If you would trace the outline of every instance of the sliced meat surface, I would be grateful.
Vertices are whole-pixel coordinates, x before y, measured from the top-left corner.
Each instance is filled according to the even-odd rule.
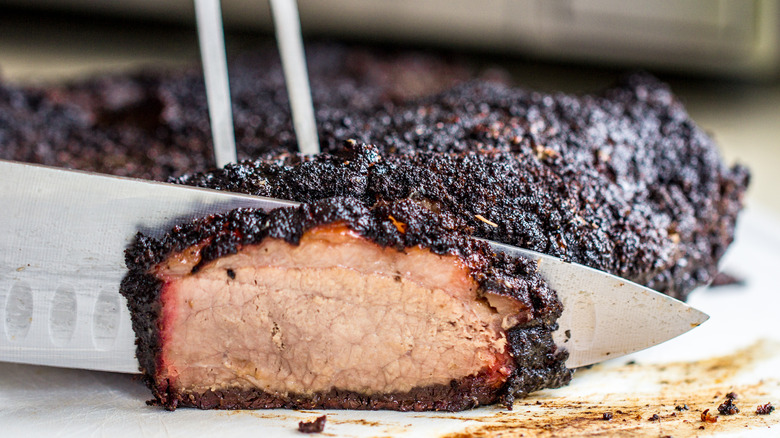
[[[426,209],[409,202],[369,210],[354,200],[339,199],[268,214],[255,211],[238,211],[223,217],[212,217],[176,230],[163,241],[141,238],[128,254],[132,272],[123,284],[123,293],[135,308],[144,307],[154,314],[134,312],[135,330],[155,331],[148,344],[140,341],[138,354],[158,402],[169,408],[184,406],[236,408],[249,407],[328,407],[456,410],[511,398],[531,390],[568,381],[570,373],[563,365],[566,355],[552,344],[550,334],[561,305],[535,272],[533,263],[512,260],[493,254],[487,246],[443,228],[439,220]],[[521,352],[540,355],[548,361],[542,370],[524,365]],[[543,337],[517,336],[516,332],[531,329],[544,331]]]
[[[341,228],[307,231],[296,246],[277,239],[268,239],[208,264],[196,273],[175,274],[166,266],[155,274],[164,280],[162,295],[165,343],[161,359],[168,376],[175,376],[182,388],[197,390],[235,386],[261,388],[272,392],[310,394],[337,388],[366,394],[407,392],[418,386],[440,385],[481,372],[495,373],[499,387],[511,372],[501,321],[528,317],[517,308],[511,313],[499,313],[477,295],[477,283],[455,256],[440,256],[415,247],[405,253],[382,247]]]

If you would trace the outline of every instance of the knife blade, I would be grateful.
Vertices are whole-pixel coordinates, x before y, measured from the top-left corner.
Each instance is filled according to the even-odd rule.
[[[242,207],[265,209],[294,206],[295,202],[154,182],[0,160],[0,254],[0,361],[124,372],[138,372],[133,333],[125,300],[118,292],[121,280],[125,274],[124,251],[138,232],[160,237],[175,224],[194,218]],[[494,250],[537,260],[539,271],[556,291],[565,308],[553,340],[571,353],[566,365],[572,369],[649,347],[683,333],[705,321],[708,315],[672,298],[609,274],[552,257],[489,241]]]

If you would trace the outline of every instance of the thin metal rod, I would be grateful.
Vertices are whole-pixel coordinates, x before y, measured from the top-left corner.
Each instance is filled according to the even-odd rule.
[[[237,160],[231,102],[229,87],[221,9],[219,0],[194,0],[201,54],[204,73],[216,164],[220,167]]]
[[[275,25],[277,41],[280,53],[291,106],[294,128],[298,143],[299,151],[306,155],[316,154],[320,152],[319,144],[304,51],[299,17],[296,0],[270,0],[271,9]]]

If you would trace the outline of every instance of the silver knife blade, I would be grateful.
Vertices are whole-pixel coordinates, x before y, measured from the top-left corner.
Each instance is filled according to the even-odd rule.
[[[538,272],[557,293],[563,305],[563,312],[558,321],[559,327],[553,334],[555,344],[570,351],[566,363],[567,368],[577,368],[636,352],[681,335],[709,319],[708,315],[680,301],[651,289],[611,274],[582,265],[567,262],[552,256],[495,242],[489,242],[494,250],[518,257],[526,257],[537,261]]]
[[[38,166],[0,161],[0,267],[0,360],[6,361],[123,372],[138,372],[138,364],[135,358],[134,336],[125,300],[117,291],[125,272],[124,251],[138,230],[158,237],[177,222],[241,207],[270,209],[298,204],[283,201],[202,189]]]
[[[174,225],[190,219],[242,207],[269,209],[299,205],[294,202],[156,182],[145,181],[0,160],[0,222],[3,232],[0,236],[0,361],[124,372],[137,372],[133,334],[124,298],[118,293],[121,280],[125,274],[124,251],[138,231],[160,237]],[[554,336],[555,343],[571,352],[566,365],[571,368],[597,362],[649,347],[685,332],[706,320],[706,315],[674,299],[606,273],[552,257],[489,241],[495,250],[538,260],[539,271],[557,292],[564,305],[564,311]]]

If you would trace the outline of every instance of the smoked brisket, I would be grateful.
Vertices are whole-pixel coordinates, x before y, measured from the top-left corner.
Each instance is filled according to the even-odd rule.
[[[60,166],[299,201],[302,207],[270,212],[240,210],[179,225],[161,240],[139,235],[127,253],[128,274],[121,287],[131,309],[141,368],[158,404],[166,407],[257,408],[261,407],[456,410],[513,399],[534,390],[566,384],[572,375],[551,339],[561,304],[528,262],[494,254],[471,235],[536,250],[616,274],[681,299],[714,277],[718,262],[731,241],[750,175],[743,166],[725,166],[713,141],[691,119],[666,84],[645,73],[629,75],[600,93],[579,96],[523,90],[480,74],[466,64],[426,55],[313,45],[307,49],[322,154],[307,158],[294,153],[296,146],[281,69],[274,47],[234,60],[229,68],[239,162],[211,170],[211,135],[201,69],[197,68],[105,76],[63,86],[20,87],[0,83],[0,158]],[[299,256],[317,245],[333,245],[335,255],[353,248],[366,257],[353,257],[345,267],[315,264],[329,257]],[[358,332],[375,348],[362,363],[336,348],[330,357],[327,342],[352,343]],[[214,309],[240,309],[224,291],[269,310],[254,312],[246,324],[231,325],[235,315]],[[366,314],[354,327],[333,303],[327,312],[313,304],[332,299]],[[456,373],[424,377],[419,369],[438,356]],[[448,313],[418,297],[431,297],[448,309],[477,309],[470,318],[448,321]],[[395,309],[370,332],[365,326],[393,296]],[[418,324],[442,337],[405,336],[400,328]],[[423,261],[398,275],[381,270],[405,260]],[[212,344],[197,350],[198,340],[216,336],[226,345],[217,355]],[[310,337],[296,343],[286,342],[296,326],[310,331]],[[262,346],[241,345],[254,323]],[[274,301],[274,281],[290,296],[285,305]],[[366,376],[385,366],[387,382],[380,384]],[[350,375],[336,376],[331,361],[343,361]],[[433,306],[432,319],[423,325],[419,306]],[[451,272],[461,286],[439,281],[438,272]],[[271,263],[261,252],[271,247],[280,255]],[[360,271],[371,260],[377,260],[379,272]],[[322,274],[323,283],[311,287],[311,272]],[[259,280],[261,293],[245,287]],[[312,346],[301,357],[295,346]],[[466,330],[458,339],[449,327]],[[419,353],[430,346],[439,356]],[[284,314],[285,309],[299,309],[298,315]],[[355,293],[354,284],[371,284]],[[241,355],[260,350],[265,356]],[[450,346],[459,354],[444,356]]]
[[[138,341],[138,359],[156,401],[170,410],[180,406],[229,409],[250,408],[335,408],[417,410],[460,410],[499,401],[508,402],[535,390],[567,384],[572,374],[563,364],[568,354],[556,348],[550,337],[562,308],[556,296],[537,273],[535,263],[494,253],[487,244],[454,231],[457,219],[432,213],[427,207],[408,199],[367,208],[354,198],[333,198],[294,208],[277,209],[268,214],[253,210],[238,210],[180,225],[160,240],[140,235],[127,253],[128,274],[120,290],[128,300]],[[282,293],[284,305],[274,308],[273,295]],[[357,296],[348,295],[352,284],[357,284]],[[201,280],[209,283],[199,298]],[[306,282],[307,271],[316,281]],[[274,255],[263,256],[270,247]],[[239,294],[240,303],[230,303]]]

